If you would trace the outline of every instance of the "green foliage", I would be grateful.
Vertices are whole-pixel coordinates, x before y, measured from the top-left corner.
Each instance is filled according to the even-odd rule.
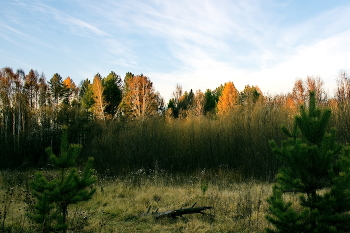
[[[34,181],[31,184],[32,193],[36,200],[35,209],[35,213],[30,217],[41,226],[43,232],[58,230],[54,225],[54,221],[58,218],[58,212],[54,210],[54,202],[52,194],[55,186],[55,182],[50,182],[40,173],[36,173]]]
[[[314,92],[310,92],[310,96],[308,109],[303,105],[300,110],[300,115],[295,117],[293,131],[291,132],[284,128],[283,131],[289,137],[282,142],[280,148],[274,140],[270,142],[271,148],[283,165],[280,169],[277,178],[277,182],[274,188],[273,194],[268,200],[270,207],[270,214],[266,218],[276,227],[275,231],[268,228],[268,232],[348,232],[350,217],[349,213],[350,209],[350,200],[349,196],[350,188],[350,177],[349,148],[337,143],[335,137],[335,129],[331,129],[330,133],[326,133],[327,128],[330,120],[331,112],[329,109],[321,109],[316,106],[316,100]],[[299,204],[293,207],[291,203],[285,201],[284,197],[287,193],[299,193]]]
[[[187,116],[189,112],[189,110],[193,107],[194,97],[195,96],[192,90],[192,88],[188,94],[187,90],[183,95],[182,92],[182,88],[181,86],[177,86],[175,91],[173,95],[174,96],[173,98],[169,100],[168,107],[171,111],[171,113],[172,117],[177,118],[183,118]]]
[[[243,91],[241,92],[240,93],[240,101],[242,105],[250,105],[256,103],[258,100],[262,95],[261,91],[258,87],[254,86],[246,85]]]
[[[208,182],[204,180],[204,181],[201,182],[200,187],[203,195],[203,197],[208,189]]]
[[[224,88],[224,87],[225,86],[221,85],[214,90],[207,89],[205,93],[204,94],[204,107],[203,105],[205,115],[215,114],[217,109],[217,104]]]
[[[207,89],[204,95],[204,110],[205,114],[210,113],[214,113],[215,111],[218,100],[217,96],[209,89]]]
[[[305,224],[304,219],[306,219],[309,213],[307,209],[302,211],[301,213],[297,212],[292,206],[293,203],[289,201],[288,202],[284,201],[283,197],[283,193],[277,186],[273,186],[273,193],[271,197],[267,201],[270,206],[269,210],[271,214],[266,216],[266,219],[274,225],[278,230],[276,231],[271,229],[267,229],[267,232],[288,232],[292,233],[297,232],[307,232],[310,230],[310,226]]]
[[[113,117],[117,112],[118,107],[122,99],[121,80],[120,76],[119,76],[114,72],[112,71],[107,77],[103,79],[103,84],[104,88],[103,93],[104,99],[106,103],[105,110],[106,113]]]
[[[50,90],[54,100],[54,103],[57,105],[59,101],[62,97],[66,96],[68,92],[68,88],[64,85],[62,77],[57,73],[55,73],[48,83],[49,83],[50,86]]]
[[[30,183],[33,191],[33,196],[36,198],[37,202],[35,206],[35,213],[32,217],[34,221],[42,226],[43,231],[58,231],[62,230],[65,232],[67,228],[68,205],[73,204],[91,199],[95,191],[96,190],[90,186],[97,181],[95,177],[94,177],[92,168],[93,158],[89,158],[83,172],[79,172],[74,166],[82,148],[80,145],[68,143],[68,128],[64,126],[63,131],[59,157],[58,157],[53,153],[51,148],[47,148],[46,151],[52,164],[59,169],[59,176],[51,179],[46,178],[42,173],[36,173],[34,181]],[[86,190],[89,186],[91,190]]]
[[[127,72],[124,78],[124,86],[123,93],[127,93],[129,91],[128,84],[133,77],[134,79],[134,74],[130,72]]]
[[[81,84],[81,88],[80,95],[81,101],[80,99],[83,108],[88,110],[92,110],[91,109],[95,102],[94,97],[94,93],[93,93],[91,85],[90,80],[86,79]]]

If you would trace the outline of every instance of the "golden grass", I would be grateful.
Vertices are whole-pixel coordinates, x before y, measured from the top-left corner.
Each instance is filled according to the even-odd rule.
[[[234,172],[226,171],[219,173],[210,172],[203,170],[191,175],[171,175],[164,173],[159,173],[140,170],[124,177],[100,178],[96,185],[97,191],[90,201],[71,206],[68,215],[70,227],[70,232],[262,232],[269,224],[265,219],[267,208],[266,198],[271,194],[272,184],[254,181],[235,181],[237,176]],[[6,230],[14,232],[32,232],[37,228],[26,215],[30,210],[30,206],[23,201],[27,195],[28,182],[25,178],[34,172],[23,173],[9,172],[1,172],[2,180],[0,184],[0,190],[1,200],[9,206],[4,224]],[[210,206],[214,208],[206,211],[207,215],[195,214],[185,215],[176,219],[165,219],[157,220],[150,216],[140,216],[150,208],[152,212],[157,210],[160,212],[179,208],[192,206],[195,202],[197,206]],[[201,185],[204,181],[207,185],[207,190],[203,192]],[[6,192],[13,187],[13,193],[10,197]],[[0,224],[4,223],[2,217]],[[8,203],[8,198],[13,201]],[[5,207],[0,207],[1,211]]]

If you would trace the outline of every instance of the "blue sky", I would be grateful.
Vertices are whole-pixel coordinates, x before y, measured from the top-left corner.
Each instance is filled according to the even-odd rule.
[[[240,92],[247,85],[258,85],[264,93],[277,94],[290,92],[296,79],[311,76],[319,76],[325,81],[325,88],[332,96],[339,71],[350,71],[350,2],[343,0],[332,1],[326,0],[292,1],[270,0],[115,0],[0,0],[0,68],[8,66],[15,70],[21,68],[27,73],[31,68],[44,73],[48,81],[57,72],[64,78],[70,76],[78,85],[82,79],[91,79],[98,72],[104,77],[113,70],[123,78],[128,71],[149,76],[155,88],[167,101],[178,83],[186,90],[213,89],[231,80]]]

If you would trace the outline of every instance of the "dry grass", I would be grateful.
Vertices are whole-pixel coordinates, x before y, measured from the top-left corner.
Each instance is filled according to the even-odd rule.
[[[237,174],[226,170],[214,173],[203,170],[191,175],[171,175],[161,172],[139,170],[124,177],[100,178],[96,185],[97,191],[92,200],[72,206],[69,210],[70,232],[77,232],[262,232],[269,225],[264,216],[268,213],[266,199],[271,194],[272,184],[254,181],[237,181]],[[2,230],[10,232],[32,232],[36,230],[35,226],[27,216],[30,211],[30,205],[26,204],[24,198],[27,203],[32,200],[28,194],[28,178],[33,172],[22,173],[18,172],[1,172],[0,193],[2,202],[8,205],[0,206],[2,215],[4,206],[8,207],[6,219],[0,218],[0,224],[4,223]],[[176,219],[167,219],[157,220],[149,216],[139,216],[151,207],[151,211],[163,211],[192,206],[195,202],[199,206],[210,206],[214,208],[206,211],[207,215],[195,214],[185,215]],[[203,183],[207,185],[207,190],[203,192]],[[14,193],[9,195],[9,190]]]

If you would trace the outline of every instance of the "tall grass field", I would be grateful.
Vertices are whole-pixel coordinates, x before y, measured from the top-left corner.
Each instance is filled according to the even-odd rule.
[[[100,177],[95,186],[98,190],[90,201],[70,206],[68,217],[69,228],[67,232],[262,232],[269,224],[264,217],[267,213],[267,197],[271,195],[272,183],[257,181],[241,181],[235,172],[223,168],[216,171],[208,171],[204,169],[187,175],[172,175],[163,171],[151,170],[147,171],[142,169],[120,177],[110,177],[106,178]],[[29,188],[29,183],[33,178],[34,171],[19,172],[13,171],[2,171],[0,186],[1,203],[0,212],[0,232],[36,232],[41,231],[28,216],[33,210],[34,199],[31,195]],[[143,216],[142,214],[148,212],[160,212],[192,206],[195,202],[197,206],[209,206],[214,208],[203,211],[207,214],[189,214],[174,219],[170,218],[157,219],[151,216]],[[42,171],[47,174],[52,174],[52,171]]]

